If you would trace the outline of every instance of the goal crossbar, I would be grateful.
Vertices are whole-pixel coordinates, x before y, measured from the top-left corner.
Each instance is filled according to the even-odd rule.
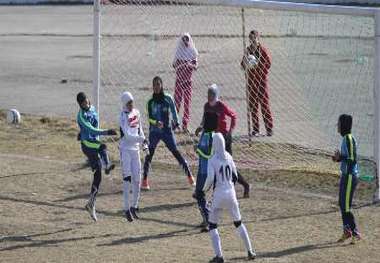
[[[380,8],[366,7],[344,6],[336,5],[314,4],[305,3],[283,2],[272,1],[252,0],[219,0],[215,1],[195,0],[180,0],[175,2],[194,4],[202,4],[213,5],[226,6],[247,7],[261,9],[271,10],[294,11],[299,11],[311,13],[338,14],[343,15],[368,16],[373,17],[378,12],[380,12]]]

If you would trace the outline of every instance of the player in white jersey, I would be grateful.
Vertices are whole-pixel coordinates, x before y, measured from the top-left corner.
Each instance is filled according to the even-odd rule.
[[[213,194],[211,207],[209,215],[209,231],[215,255],[215,257],[209,262],[224,262],[221,245],[220,237],[217,228],[221,213],[223,209],[227,209],[232,217],[234,224],[237,229],[239,235],[243,241],[248,253],[248,259],[253,260],[256,256],[251,244],[246,227],[241,221],[241,216],[235,190],[234,185],[237,180],[237,172],[236,167],[231,155],[225,150],[225,142],[222,133],[214,133],[213,138],[213,143],[212,147],[214,154],[208,162],[208,175],[203,190],[207,192],[213,185]]]
[[[119,146],[123,180],[123,192],[125,216],[129,222],[133,222],[133,218],[138,219],[137,211],[140,194],[141,175],[140,146],[142,144],[146,144],[145,138],[141,123],[140,112],[133,107],[133,95],[129,92],[124,92],[121,97],[122,109],[120,116],[120,129],[121,137]],[[130,192],[132,192],[132,198],[130,198]]]

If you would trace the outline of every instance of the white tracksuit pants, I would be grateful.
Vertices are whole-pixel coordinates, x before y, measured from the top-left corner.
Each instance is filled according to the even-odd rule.
[[[140,196],[141,172],[141,165],[140,154],[139,150],[132,150],[122,149],[125,147],[120,147],[120,157],[122,170],[123,182],[123,189],[124,207],[125,211],[129,210],[131,206],[137,209]],[[130,202],[130,193],[132,193],[132,197]]]

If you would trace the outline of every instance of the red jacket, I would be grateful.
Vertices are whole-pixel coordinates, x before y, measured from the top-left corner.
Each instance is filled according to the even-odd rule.
[[[258,65],[253,69],[248,69],[248,79],[252,81],[254,80],[258,81],[259,80],[266,80],[270,69],[272,60],[270,55],[268,51],[265,47],[260,44],[257,49],[256,51],[253,51],[251,46],[247,47],[245,56],[248,55],[254,55],[258,60]],[[246,69],[246,65],[244,62],[244,56],[241,62],[241,65],[245,71]]]
[[[231,131],[235,128],[237,119],[237,117],[236,113],[223,102],[219,101],[217,101],[217,103],[213,106],[212,106],[207,102],[204,106],[204,113],[208,112],[209,113],[214,113],[217,115],[218,119],[218,127],[216,131],[217,132],[221,132],[219,133],[225,134]],[[231,123],[229,129],[227,127],[227,117],[228,115],[231,119]]]

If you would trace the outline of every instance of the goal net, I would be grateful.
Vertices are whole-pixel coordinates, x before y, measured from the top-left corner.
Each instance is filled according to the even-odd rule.
[[[311,169],[321,171],[336,171],[336,166],[332,164],[330,156],[340,145],[341,138],[337,131],[337,119],[341,113],[353,114],[353,133],[358,141],[360,158],[374,160],[374,61],[375,53],[374,18],[370,16],[313,13],[298,11],[261,9],[257,7],[217,5],[215,1],[142,1],[113,0],[103,2],[101,6],[101,71],[100,114],[102,122],[117,123],[120,110],[120,96],[123,91],[131,91],[135,98],[135,106],[144,113],[147,101],[152,95],[152,78],[159,75],[163,80],[165,92],[175,97],[176,70],[173,66],[177,43],[184,32],[189,32],[198,51],[198,68],[192,72],[192,91],[188,129],[192,132],[200,125],[204,105],[207,101],[207,89],[213,82],[220,87],[221,100],[228,104],[237,114],[237,125],[233,134],[234,142],[233,147],[235,160],[240,168],[263,169]],[[267,80],[267,87],[261,82],[247,92],[246,79],[251,73],[242,69],[241,62],[249,42],[249,33],[253,30],[258,30],[260,46],[265,47],[272,59],[268,74],[258,63],[255,78]],[[176,137],[180,150],[188,161],[195,165],[197,161],[193,148],[196,139],[193,135],[179,134]],[[161,142],[153,161],[174,163],[174,159]],[[255,129],[254,120],[256,102],[258,109],[260,136],[251,136]],[[272,136],[267,136],[269,121],[271,115],[273,122]],[[253,53],[259,62],[266,63],[263,53]],[[183,101],[179,111],[180,124],[184,114]],[[148,132],[148,122],[145,114],[144,121],[146,135]],[[267,91],[268,99],[264,98]],[[250,70],[254,69],[254,62]]]

